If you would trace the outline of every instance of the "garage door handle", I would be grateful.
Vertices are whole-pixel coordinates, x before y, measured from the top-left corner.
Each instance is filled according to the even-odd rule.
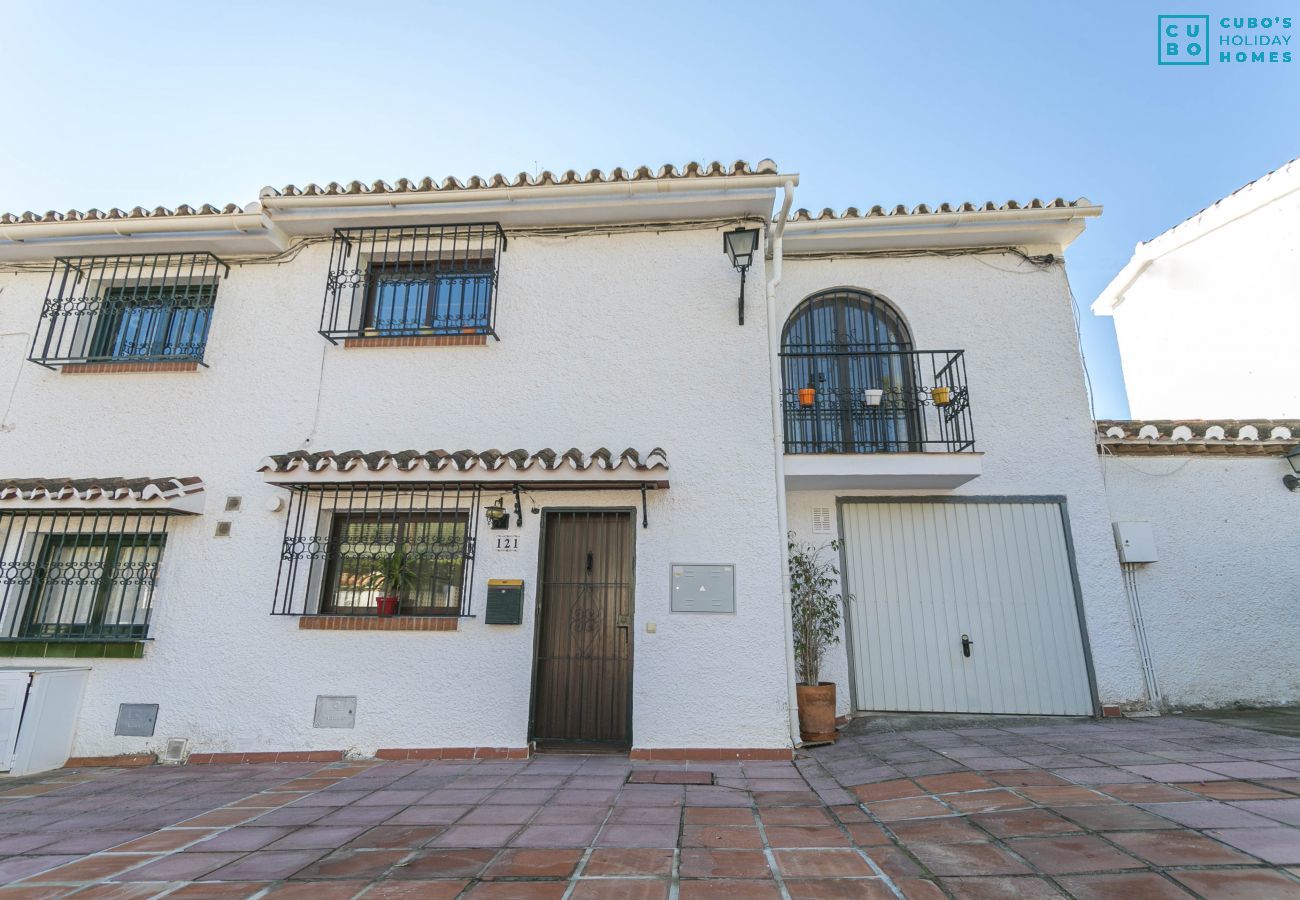
[[[967,634],[962,634],[961,640],[963,656],[967,658],[971,657],[971,648],[974,643]]]

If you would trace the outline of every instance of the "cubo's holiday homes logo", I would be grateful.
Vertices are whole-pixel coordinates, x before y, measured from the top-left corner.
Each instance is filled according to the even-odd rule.
[[[1209,15],[1158,15],[1158,64],[1172,66],[1208,66],[1213,61],[1224,64],[1248,64],[1252,63],[1275,64],[1292,62],[1292,17],[1260,16],[1224,16],[1211,23]],[[1215,33],[1211,35],[1212,23]]]

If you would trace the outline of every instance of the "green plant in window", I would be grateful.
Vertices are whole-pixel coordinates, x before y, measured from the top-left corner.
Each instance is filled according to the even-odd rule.
[[[415,581],[418,574],[411,555],[400,545],[392,554],[379,560],[376,569],[383,588],[383,596],[401,597]]]

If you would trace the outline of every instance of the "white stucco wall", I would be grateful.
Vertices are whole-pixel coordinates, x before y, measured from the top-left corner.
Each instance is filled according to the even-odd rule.
[[[1041,272],[1009,255],[947,258],[801,260],[786,258],[784,280],[777,290],[781,323],[804,297],[828,287],[856,287],[889,299],[907,320],[917,350],[964,350],[977,450],[984,451],[983,474],[948,494],[965,496],[1058,495],[1066,497],[1099,695],[1103,704],[1140,703],[1145,699],[1140,668],[1111,533],[1066,282],[1060,266]],[[851,491],[798,491],[787,494],[789,527],[805,539],[827,540],[838,535],[812,535],[812,508],[830,507],[834,516],[837,496],[857,496],[944,493],[932,491]],[[833,651],[826,680],[835,680],[840,713],[851,709],[845,644]]]
[[[1300,703],[1300,607],[1300,560],[1295,551],[1295,526],[1300,510],[1300,496],[1285,489],[1280,480],[1290,469],[1280,457],[1177,456],[1173,457],[1114,456],[1104,459],[1110,509],[1115,521],[1152,523],[1159,560],[1135,567],[1146,630],[1158,682],[1166,704],[1175,707]]]
[[[1142,273],[1113,312],[1132,418],[1292,418],[1300,416],[1300,387],[1294,371],[1294,340],[1288,324],[1295,307],[1295,285],[1300,282],[1300,192],[1294,192],[1233,220],[1159,257]],[[1156,242],[1175,240],[1180,232],[1176,230]],[[1179,229],[1197,229],[1190,222]]]
[[[7,477],[201,475],[207,484],[207,514],[174,524],[166,548],[149,645],[142,660],[94,661],[74,755],[114,754],[159,749],[168,738],[188,737],[195,752],[450,746],[524,746],[527,734],[539,520],[526,511],[518,552],[498,554],[489,547],[495,532],[481,530],[472,606],[481,617],[488,578],[526,579],[525,625],[505,628],[467,619],[455,633],[302,632],[294,618],[269,616],[285,520],[263,506],[277,491],[254,470],[263,456],[292,449],[610,449],[663,447],[669,455],[671,490],[651,494],[648,529],[637,528],[633,745],[639,747],[788,747],[786,659],[764,316],[754,313],[741,328],[734,317],[738,278],[722,253],[717,230],[571,238],[512,236],[501,261],[497,322],[502,341],[464,348],[343,349],[316,334],[329,256],[329,243],[309,247],[288,264],[236,266],[220,286],[205,358],[210,366],[195,373],[66,375],[25,362],[28,338],[0,338],[0,402],[15,394],[0,439],[0,473]],[[667,606],[671,562],[734,562],[738,605],[736,615],[671,614]],[[36,324],[49,273],[0,275],[0,333],[30,331]],[[114,720],[119,702],[161,704],[155,739],[113,737]],[[357,695],[355,730],[313,729],[313,702],[317,694]],[[639,505],[639,494],[536,493],[545,506]],[[242,512],[220,513],[226,495],[243,496]],[[219,518],[234,522],[230,538],[212,536]]]

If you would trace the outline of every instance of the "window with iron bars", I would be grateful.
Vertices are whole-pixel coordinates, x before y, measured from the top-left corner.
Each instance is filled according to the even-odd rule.
[[[374,616],[379,614],[425,616],[469,616],[480,493],[473,485],[404,485],[362,483],[327,485],[290,485],[290,501],[272,614]]]
[[[467,335],[496,335],[495,300],[499,255],[507,247],[504,232],[496,222],[457,225],[380,227],[335,230],[319,333],[333,342],[347,338]]]
[[[228,265],[208,253],[179,253],[175,254],[57,258],[28,359],[48,367],[90,362],[202,362],[219,281],[229,273]]]
[[[0,513],[0,635],[9,640],[146,640],[158,576],[166,539],[168,514],[150,512],[111,513],[93,510],[49,512],[40,509]]]

